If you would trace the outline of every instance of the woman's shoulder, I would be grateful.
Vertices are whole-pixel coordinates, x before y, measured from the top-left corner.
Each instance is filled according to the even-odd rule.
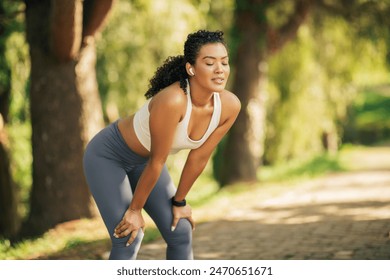
[[[232,112],[230,113],[234,114],[238,113],[241,108],[241,103],[238,97],[233,93],[227,90],[225,90],[219,93],[220,97],[222,106],[223,109],[227,109],[224,111]]]
[[[155,95],[151,101],[151,106],[160,106],[165,107],[168,109],[175,109],[182,108],[184,104],[185,106],[187,103],[187,99],[186,95],[183,90],[180,86],[178,82],[176,82],[172,84],[163,89],[157,94]]]

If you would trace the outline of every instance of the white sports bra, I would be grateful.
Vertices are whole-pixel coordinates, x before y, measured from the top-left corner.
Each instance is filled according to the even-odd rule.
[[[221,103],[219,93],[214,92],[213,96],[214,102],[214,110],[207,130],[201,139],[197,140],[192,140],[188,135],[188,127],[192,109],[192,105],[189,84],[187,80],[187,109],[184,117],[178,124],[171,149],[169,154],[173,154],[183,149],[195,149],[201,146],[218,126],[221,114]],[[135,113],[133,124],[136,136],[144,147],[150,152],[151,141],[149,123],[149,118],[150,114],[148,108],[151,98]]]

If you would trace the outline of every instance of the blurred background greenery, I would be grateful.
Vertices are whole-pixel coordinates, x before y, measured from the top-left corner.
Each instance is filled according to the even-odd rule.
[[[340,171],[347,168],[340,163],[340,151],[351,149],[352,145],[373,145],[388,143],[390,136],[390,82],[389,71],[390,43],[389,26],[381,26],[373,19],[380,11],[374,10],[364,14],[359,21],[351,21],[347,14],[320,12],[315,10],[300,27],[292,40],[260,66],[267,74],[266,86],[262,94],[265,107],[265,131],[263,147],[258,172],[259,188],[263,182],[289,180],[306,176],[316,176],[331,171]],[[145,100],[143,95],[156,68],[169,56],[181,54],[183,43],[188,33],[198,29],[217,29],[225,31],[226,40],[231,47],[230,53],[235,54],[236,40],[234,29],[234,16],[238,6],[234,0],[167,0],[163,1],[141,0],[117,0],[111,11],[106,25],[101,33],[96,36],[96,48],[97,52],[96,73],[104,120],[106,124],[135,111]],[[33,182],[32,169],[33,158],[31,140],[32,134],[30,108],[30,65],[29,46],[26,40],[25,17],[26,3],[6,0],[1,3],[0,27],[1,37],[0,88],[10,87],[9,101],[0,98],[1,103],[9,102],[6,125],[11,173],[18,194],[17,213],[21,220],[26,219],[30,210],[30,194]],[[221,194],[220,185],[215,178],[216,167],[224,160],[221,154],[216,154],[190,194],[190,200],[195,207]],[[267,20],[277,27],[282,24],[292,8],[293,1],[278,1],[267,10]],[[29,250],[12,251],[9,239],[4,237],[0,242],[0,258],[31,258]],[[182,152],[170,158],[168,164],[176,181],[180,173],[180,168],[184,163],[186,152]],[[83,241],[78,237],[74,240],[58,246],[72,247]],[[382,10],[390,9],[390,1],[382,1]],[[33,244],[40,242],[36,240],[28,243],[32,250],[39,250]],[[367,2],[372,1],[356,1],[356,5]],[[235,60],[230,67],[235,71]]]

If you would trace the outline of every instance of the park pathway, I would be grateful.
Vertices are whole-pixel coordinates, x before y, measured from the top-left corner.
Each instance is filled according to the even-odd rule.
[[[268,195],[266,190],[273,187],[258,188],[250,192],[238,195],[213,209],[194,209],[195,219],[208,211],[216,213],[209,220],[198,224],[194,233],[194,259],[235,260],[257,260],[310,259],[314,260],[329,259],[350,259],[373,260],[390,259],[390,147],[381,147],[370,153],[356,156],[356,160],[362,164],[355,171],[330,174],[323,177],[280,189],[275,195]],[[142,245],[138,259],[165,259],[165,243],[159,239],[154,242]]]

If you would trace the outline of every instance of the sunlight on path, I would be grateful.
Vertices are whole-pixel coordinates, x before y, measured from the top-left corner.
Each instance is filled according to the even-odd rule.
[[[217,214],[209,215],[209,220],[199,225],[194,233],[194,253],[196,259],[390,259],[390,149],[381,147],[370,150],[366,153],[358,155],[350,152],[349,156],[359,158],[359,162],[354,162],[355,171],[333,174],[292,186],[274,197],[265,197],[262,189],[257,189],[252,192],[241,194],[216,206]],[[165,259],[165,246],[161,239],[141,247],[139,259]],[[200,212],[208,210],[200,209]]]

